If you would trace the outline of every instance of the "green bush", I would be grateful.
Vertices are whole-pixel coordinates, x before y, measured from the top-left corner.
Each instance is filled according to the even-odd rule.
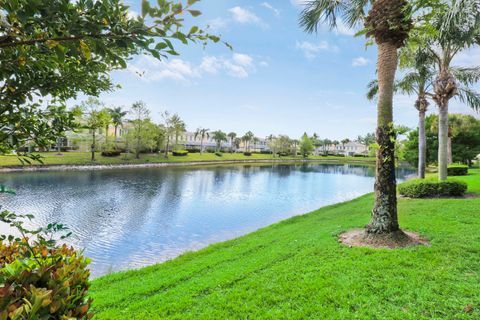
[[[200,153],[201,150],[198,148],[188,148],[185,150],[189,152],[187,153]]]
[[[186,150],[173,150],[172,152],[173,156],[187,156],[189,152]]]
[[[221,152],[215,152],[215,155],[219,157],[222,157],[223,155],[223,153]]]
[[[467,165],[450,165],[447,170],[448,176],[463,176],[468,175],[468,169],[469,169]]]
[[[446,197],[456,197],[463,196],[467,190],[467,184],[463,182],[457,181],[446,181],[438,182],[440,181],[426,180],[416,179],[403,183],[398,186],[399,193],[403,196],[411,198],[423,198]]]
[[[246,156],[252,156],[252,152],[244,152],[243,155]]]
[[[121,155],[121,151],[119,150],[104,150],[106,151],[102,151],[101,154],[104,157],[116,157]]]
[[[52,224],[39,232],[25,230],[18,218],[28,218],[32,216],[18,216],[12,213],[5,211],[0,214],[0,221],[21,230],[25,237],[20,238],[0,236],[0,319],[90,319],[93,315],[89,313],[91,302],[87,294],[90,273],[87,268],[89,261],[74,249],[65,245],[57,245],[51,236],[57,231],[66,229],[61,225]]]

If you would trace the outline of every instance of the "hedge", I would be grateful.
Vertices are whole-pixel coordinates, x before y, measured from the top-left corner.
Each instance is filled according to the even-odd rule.
[[[417,180],[412,180],[399,185],[398,187],[399,193],[403,196],[411,198],[424,198],[447,197],[459,197],[464,195],[467,190],[467,184],[463,182],[457,181],[440,181],[427,180],[415,179]]]
[[[173,150],[172,153],[173,156],[187,156],[189,152],[186,150]]]
[[[106,151],[102,151],[101,154],[104,157],[116,157],[121,155],[121,151],[119,150],[104,150]]]
[[[463,176],[468,175],[468,166],[466,165],[449,165],[447,171],[448,176]]]

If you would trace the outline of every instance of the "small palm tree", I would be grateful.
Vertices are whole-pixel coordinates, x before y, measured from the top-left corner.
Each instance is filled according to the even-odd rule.
[[[182,119],[177,115],[179,114],[174,114],[170,119],[170,121],[174,135],[175,139],[175,144],[174,148],[178,148],[178,143],[180,134],[186,132],[186,125]]]
[[[227,136],[229,137],[230,141],[230,145],[231,149],[230,147],[232,154],[235,150],[234,143],[234,141],[237,136],[238,135],[234,132],[229,132]]]
[[[253,133],[250,131],[248,131],[242,138],[243,143],[244,141],[245,147],[245,151],[250,152],[250,143],[253,139],[255,137]]]
[[[117,142],[118,132],[118,128],[123,125],[124,119],[128,112],[121,107],[113,107],[115,108],[110,108],[109,111],[114,129],[114,134],[115,142]],[[108,131],[108,126],[107,128],[107,133]]]
[[[199,128],[196,131],[194,137],[196,141],[197,137],[200,137],[200,144],[201,142],[200,149],[200,153],[203,154],[203,147],[204,139],[207,138],[207,140],[210,136],[209,129]]]
[[[213,132],[212,133],[212,138],[216,143],[216,152],[220,151],[222,142],[226,142],[227,140],[227,134],[220,130],[218,130]]]

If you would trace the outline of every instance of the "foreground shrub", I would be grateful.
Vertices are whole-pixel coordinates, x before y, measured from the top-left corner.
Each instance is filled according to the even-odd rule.
[[[252,156],[252,152],[244,152],[243,155],[246,156]]]
[[[221,152],[215,152],[215,155],[219,157],[222,157],[223,155],[223,153]]]
[[[172,152],[173,156],[187,156],[189,152],[186,150],[173,150]]]
[[[0,215],[0,221],[6,223],[20,231],[22,238],[0,236],[0,319],[90,319],[93,315],[89,313],[91,301],[87,296],[90,272],[87,268],[89,261],[74,249],[65,245],[58,245],[54,238],[54,234],[65,229],[61,224],[51,224],[46,228],[33,231],[26,230],[20,218],[31,218],[31,216],[19,216],[4,210]]]
[[[399,193],[403,196],[411,198],[422,198],[445,197],[456,197],[463,196],[467,190],[467,184],[463,182],[457,181],[442,181],[442,182],[430,180],[424,180],[419,179],[415,180],[409,181],[398,186]]]
[[[447,171],[448,176],[463,176],[468,175],[468,169],[469,169],[467,165],[449,165]]]
[[[200,153],[201,150],[198,148],[188,148],[185,150],[189,152],[187,153]]]

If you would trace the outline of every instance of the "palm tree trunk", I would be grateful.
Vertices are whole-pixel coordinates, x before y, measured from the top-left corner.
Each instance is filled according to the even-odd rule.
[[[439,142],[438,157],[438,172],[439,180],[443,181],[447,179],[448,159],[448,101],[449,100],[445,99],[438,105],[439,109],[439,119],[438,130],[439,128],[438,137]]]
[[[393,90],[395,77],[398,61],[398,53],[397,48],[394,44],[386,43],[380,43],[378,46],[378,84],[379,88],[378,99],[378,107],[376,138],[379,148],[376,155],[376,164],[375,201],[371,221],[366,227],[366,234],[387,234],[399,231],[397,212],[396,180],[395,173],[395,132],[393,126]]]
[[[200,153],[202,156],[203,152],[203,136],[201,139]]]
[[[117,137],[118,125],[115,125],[114,132],[115,142],[117,142]]]
[[[451,165],[453,163],[452,148],[452,137],[449,136],[447,142],[447,161],[448,165]]]
[[[168,134],[167,135],[166,145],[164,155],[165,158],[168,158],[169,144],[169,142],[170,138]]]
[[[422,179],[426,178],[425,177],[426,165],[426,154],[427,148],[426,141],[425,118],[425,111],[420,109],[419,114],[419,131],[418,135],[419,146],[418,144],[419,149],[418,168],[418,177]]]

